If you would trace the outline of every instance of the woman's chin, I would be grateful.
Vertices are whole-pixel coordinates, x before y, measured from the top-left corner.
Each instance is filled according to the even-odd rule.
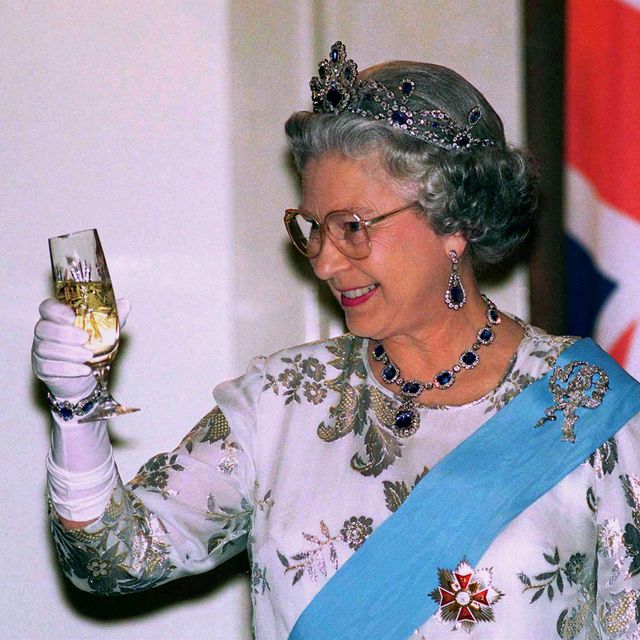
[[[373,323],[365,318],[361,317],[360,318],[351,316],[348,312],[345,315],[345,323],[350,333],[357,337],[370,338],[378,333]]]

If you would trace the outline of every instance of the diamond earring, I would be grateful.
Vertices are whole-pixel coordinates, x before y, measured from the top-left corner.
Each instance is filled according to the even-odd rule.
[[[456,311],[462,308],[466,302],[466,293],[458,274],[458,258],[456,250],[451,250],[449,254],[451,261],[451,272],[444,298],[445,302],[449,308]]]

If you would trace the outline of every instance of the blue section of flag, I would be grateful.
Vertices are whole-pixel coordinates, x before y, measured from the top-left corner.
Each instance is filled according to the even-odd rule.
[[[617,283],[609,279],[599,271],[591,256],[582,245],[570,236],[566,234],[565,239],[566,280],[565,305],[565,332],[570,335],[576,335],[585,337],[594,336],[596,320],[607,299],[617,286]]]

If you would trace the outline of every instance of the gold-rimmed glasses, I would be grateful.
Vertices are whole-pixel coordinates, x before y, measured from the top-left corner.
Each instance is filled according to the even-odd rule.
[[[355,212],[346,210],[339,210],[328,213],[322,222],[317,217],[310,213],[301,209],[286,209],[284,219],[284,223],[290,238],[297,250],[308,258],[314,258],[318,256],[322,249],[325,234],[342,254],[353,259],[365,259],[371,252],[371,242],[367,229],[373,225],[394,215],[420,205],[415,201],[369,219],[365,219]]]

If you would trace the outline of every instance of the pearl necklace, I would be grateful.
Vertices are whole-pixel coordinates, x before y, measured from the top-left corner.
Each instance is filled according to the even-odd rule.
[[[457,374],[464,368],[469,370],[475,368],[479,362],[479,351],[481,347],[491,345],[495,338],[494,326],[500,323],[501,318],[494,303],[483,294],[483,299],[487,305],[486,322],[484,326],[477,331],[474,343],[461,354],[457,362],[451,367],[435,374],[430,380],[425,382],[418,380],[404,380],[399,367],[389,357],[381,341],[375,341],[372,353],[374,360],[382,363],[383,367],[381,373],[382,381],[389,385],[394,384],[400,387],[400,407],[395,416],[394,423],[387,425],[398,437],[407,437],[413,435],[420,426],[420,417],[414,400],[424,392],[435,388],[442,390],[449,388],[455,383]]]

